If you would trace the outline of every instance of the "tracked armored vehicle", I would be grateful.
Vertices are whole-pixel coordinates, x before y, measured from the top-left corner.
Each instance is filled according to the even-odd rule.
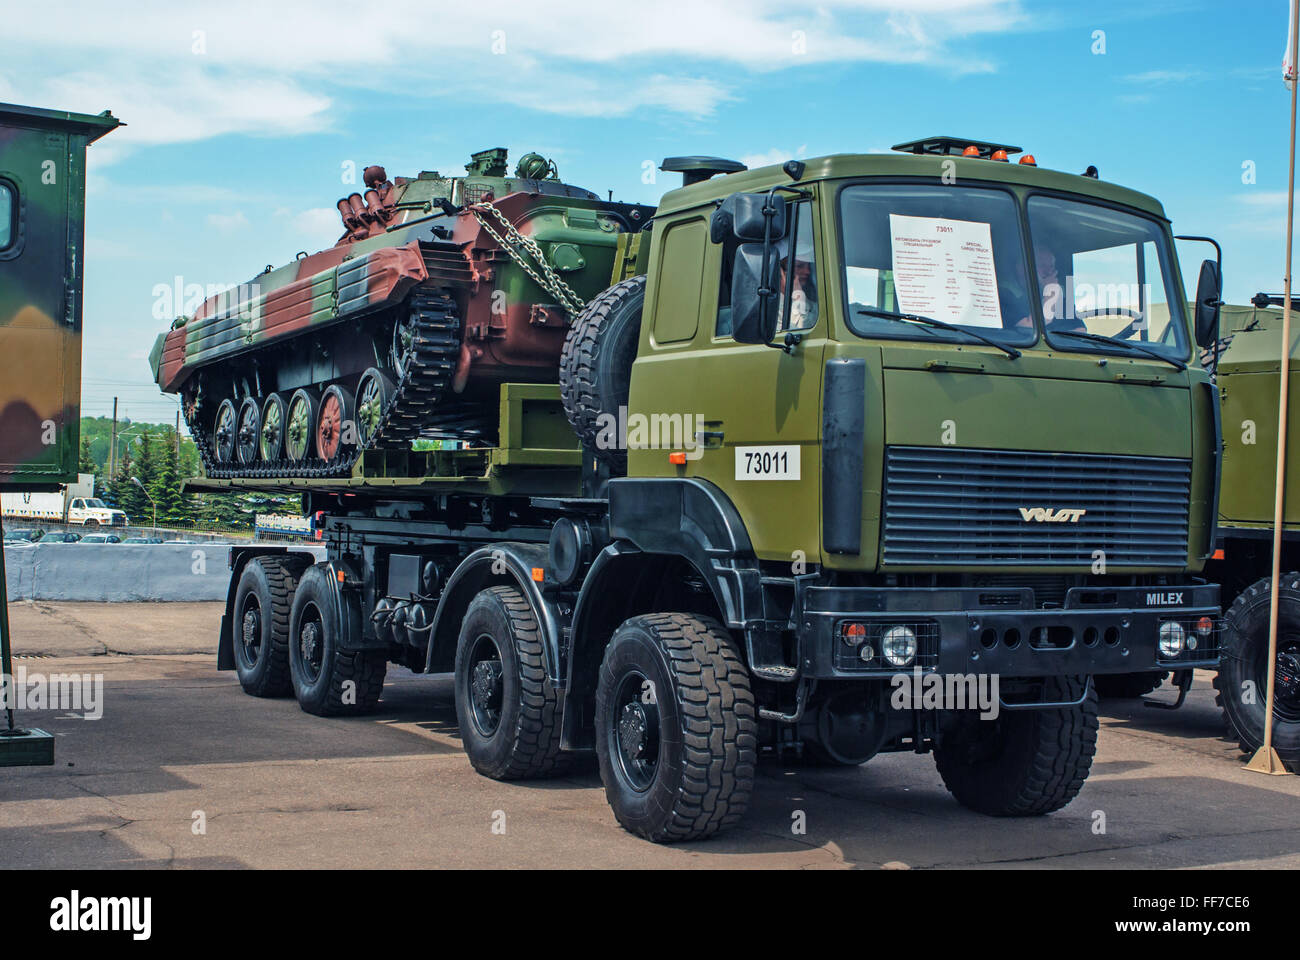
[[[508,175],[505,149],[476,152],[461,177],[430,172],[390,181],[382,166],[364,169],[365,192],[337,201],[344,233],[333,247],[264,272],[245,285],[209,297],[192,316],[180,318],[156,341],[150,359],[160,389],[181,394],[184,415],[210,478],[347,476],[363,448],[407,448],[420,436],[494,443],[496,394],[501,383],[554,383],[569,319],[609,282],[620,238],[633,235],[648,223],[654,208],[602,200],[593,192],[559,181],[554,163],[528,153]]]

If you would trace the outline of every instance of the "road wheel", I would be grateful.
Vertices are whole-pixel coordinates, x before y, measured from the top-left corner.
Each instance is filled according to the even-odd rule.
[[[240,408],[236,436],[236,455],[241,464],[253,464],[257,459],[261,421],[261,406],[255,397],[246,396]]]
[[[292,462],[299,463],[311,456],[314,448],[313,436],[319,408],[319,393],[311,388],[301,388],[294,393],[288,405],[284,435],[285,456]]]
[[[935,750],[936,765],[947,789],[964,807],[993,816],[1029,816],[1050,813],[1065,806],[1077,795],[1088,774],[1096,748],[1098,726],[1096,692],[1090,688],[1084,701],[1075,707],[1033,710],[1002,710],[995,719],[981,719],[977,713],[963,712]],[[1045,696],[1054,700],[1068,700],[1078,697],[1087,678],[1055,678],[1045,685]]]
[[[273,392],[267,397],[262,409],[259,442],[260,459],[264,462],[273,462],[282,459],[285,446],[285,426],[287,403],[280,393]]]
[[[251,696],[266,697],[284,696],[291,692],[288,643],[290,608],[298,579],[307,563],[298,558],[275,556],[255,558],[243,567],[235,597],[232,641],[236,671],[242,688]]]
[[[362,448],[367,448],[371,445],[389,403],[394,395],[395,387],[390,377],[379,369],[373,367],[366,370],[359,381],[356,396],[356,415],[358,439]]]
[[[746,669],[729,632],[716,621],[681,612],[632,617],[615,632],[605,651],[596,692],[596,748],[607,799],[622,827],[657,843],[703,839],[739,821],[747,809],[753,785],[756,756],[755,704]]]
[[[221,401],[214,419],[213,438],[216,459],[219,463],[228,464],[234,461],[235,455],[238,414],[233,400],[228,398]]]
[[[647,278],[638,276],[619,283],[596,296],[573,321],[566,335],[560,362],[561,399],[567,418],[585,447],[620,473],[626,470],[627,454],[622,445],[623,438],[602,436],[603,415],[612,416],[615,423],[619,422],[619,408],[627,406],[632,364],[636,357]]]
[[[1094,686],[1100,699],[1132,699],[1145,696],[1159,687],[1168,676],[1168,671],[1156,671],[1125,674],[1097,675],[1093,677]]]
[[[304,573],[294,594],[290,613],[289,646],[290,673],[295,696],[304,711],[321,716],[362,714],[372,711],[379,700],[386,671],[386,656],[383,650],[343,650],[340,645],[342,628],[339,619],[334,586],[327,564],[315,564]],[[352,629],[359,629],[359,624],[351,624]]]
[[[340,384],[335,384],[328,387],[321,397],[315,437],[316,456],[325,461],[332,461],[356,442],[355,410],[352,391]]]
[[[517,588],[497,585],[479,592],[472,601],[462,621],[455,663],[455,699],[460,732],[471,763],[480,774],[498,780],[534,778],[555,772],[560,756],[560,701],[547,673],[540,627],[528,601]]]
[[[1270,578],[1264,578],[1251,585],[1236,598],[1225,617],[1220,668],[1214,682],[1218,694],[1217,701],[1223,710],[1229,736],[1237,740],[1241,751],[1253,752],[1263,745],[1266,711],[1268,641],[1270,606]],[[1272,746],[1291,772],[1300,772],[1300,573],[1292,572],[1282,575],[1279,603]]]

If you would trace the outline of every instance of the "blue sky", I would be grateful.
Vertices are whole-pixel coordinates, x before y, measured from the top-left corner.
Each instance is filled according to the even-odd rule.
[[[1233,302],[1282,286],[1289,94],[1280,77],[1287,18],[1286,0],[1047,3],[1034,0],[837,0],[809,5],[666,0],[655,5],[557,0],[535,5],[481,0],[471,3],[174,3],[47,4],[50,15],[5,18],[0,100],[97,113],[108,107],[130,125],[91,147],[85,296],[84,413],[108,414],[115,396],[132,419],[171,420],[177,405],[152,386],[145,356],[165,322],[154,319],[155,287],[179,276],[187,283],[238,283],[302,250],[330,246],[340,233],[333,203],[353,188],[342,182],[343,164],[382,163],[392,177],[429,169],[457,172],[474,149],[507,145],[513,157],[534,149],[556,159],[563,179],[624,199],[653,203],[678,177],[643,183],[646,162],[677,154],[714,154],[759,163],[834,153],[879,151],[898,141],[946,133],[1022,145],[1044,166],[1078,172],[1095,163],[1103,178],[1156,195],[1180,233],[1213,234],[1224,244],[1226,293]],[[1202,249],[1182,249],[1183,274],[1194,279]]]

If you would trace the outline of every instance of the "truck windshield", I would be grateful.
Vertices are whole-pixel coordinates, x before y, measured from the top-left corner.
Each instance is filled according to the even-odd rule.
[[[1009,344],[1029,344],[1036,338],[1024,246],[1016,202],[1010,193],[997,189],[949,185],[875,184],[846,187],[840,194],[848,310],[847,325],[861,337],[966,340],[956,332],[880,315],[884,313],[915,314],[954,325]]]
[[[1028,215],[1042,312],[1049,342],[1056,349],[1081,351],[1106,350],[1106,344],[1091,338],[1102,337],[1171,358],[1187,357],[1181,297],[1174,293],[1174,274],[1167,235],[1158,223],[1141,216],[1085,202],[1038,195],[1028,201]],[[1070,334],[1090,334],[1087,339]]]
[[[101,509],[106,508],[105,502],[97,498],[93,498],[85,500],[84,505],[87,508],[96,508]]]

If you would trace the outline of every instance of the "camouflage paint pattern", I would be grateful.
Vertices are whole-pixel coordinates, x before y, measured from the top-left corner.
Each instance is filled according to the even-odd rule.
[[[475,153],[463,177],[444,177],[433,171],[389,182],[382,167],[365,168],[366,196],[354,194],[337,202],[345,230],[335,246],[266,272],[232,291],[212,297],[156,341],[150,359],[156,381],[165,392],[179,392],[195,372],[226,359],[251,353],[310,331],[398,304],[415,285],[428,282],[456,289],[464,334],[455,379],[456,392],[462,392],[472,379],[491,385],[507,381],[553,381],[568,319],[553,296],[537,285],[484,228],[466,206],[490,199],[520,233],[538,242],[555,270],[586,300],[607,286],[620,235],[640,229],[653,213],[653,208],[601,201],[594,193],[553,179],[524,177],[519,172],[554,172],[535,154],[524,156],[514,177],[506,176],[504,149]]]
[[[0,104],[0,487],[33,489],[76,480],[79,441],[85,167],[85,147],[120,124],[115,118]]]

